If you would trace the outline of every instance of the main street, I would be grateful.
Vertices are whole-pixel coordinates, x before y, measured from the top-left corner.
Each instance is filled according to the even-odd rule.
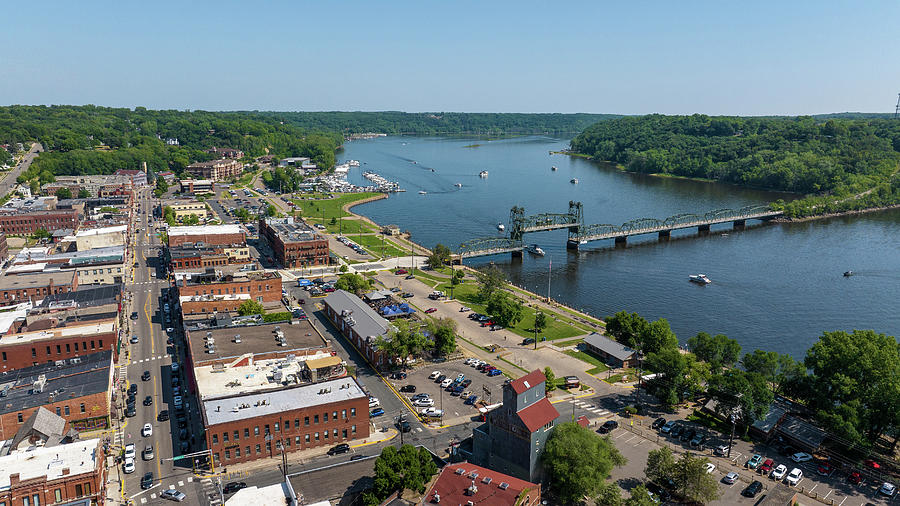
[[[27,154],[25,154],[21,162],[4,176],[0,182],[0,196],[8,194],[13,186],[17,184],[17,177],[29,168],[36,156],[44,150],[40,143],[35,142]]]

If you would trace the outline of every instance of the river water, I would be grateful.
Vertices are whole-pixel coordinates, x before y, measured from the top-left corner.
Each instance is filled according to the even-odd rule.
[[[539,244],[547,256],[513,259],[508,254],[466,260],[465,264],[475,267],[495,262],[513,282],[545,296],[551,264],[550,293],[553,298],[602,318],[620,310],[634,311],[649,319],[667,318],[682,343],[698,332],[722,333],[738,340],[746,353],[757,348],[789,353],[800,359],[823,331],[868,329],[900,337],[900,210],[796,223],[749,226],[743,231],[732,231],[730,224],[714,226],[710,234],[698,237],[695,229],[673,232],[671,240],[660,242],[654,234],[629,239],[627,247],[615,247],[611,241],[589,243],[577,251],[566,250],[566,231],[526,234],[525,242]],[[497,223],[508,224],[509,210],[514,205],[525,207],[525,213],[566,212],[570,199],[583,202],[585,223],[621,223],[641,217],[665,218],[678,213],[696,213],[768,202],[786,195],[723,185],[624,173],[606,165],[548,152],[567,147],[567,140],[536,136],[492,141],[453,138],[391,137],[349,142],[338,158],[359,160],[363,166],[350,170],[349,181],[366,185],[362,172],[368,169],[399,183],[407,192],[353,208],[381,224],[396,224],[412,233],[413,240],[429,248],[440,242],[454,249],[466,239],[499,235]],[[688,274],[706,273],[714,283],[702,287],[688,282]],[[847,279],[841,274],[849,268],[858,274]],[[479,178],[480,170],[489,170],[489,178]]]

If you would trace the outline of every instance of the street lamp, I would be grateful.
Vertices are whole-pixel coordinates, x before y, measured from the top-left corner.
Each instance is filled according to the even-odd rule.
[[[280,437],[275,446],[281,451],[282,459],[282,464],[283,478],[286,479],[287,473],[287,464],[286,449],[281,438]]]

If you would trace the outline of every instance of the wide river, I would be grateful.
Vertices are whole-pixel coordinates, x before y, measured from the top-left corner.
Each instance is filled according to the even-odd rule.
[[[719,225],[701,238],[694,229],[673,233],[671,240],[660,243],[654,234],[629,239],[628,246],[616,248],[610,240],[588,244],[577,251],[566,250],[566,231],[526,234],[525,242],[539,244],[547,256],[537,257],[526,253],[521,261],[504,254],[467,260],[466,264],[475,267],[495,262],[513,282],[545,296],[551,260],[550,293],[553,298],[602,318],[623,309],[651,319],[666,318],[683,343],[698,332],[722,333],[738,340],[746,353],[756,348],[786,352],[800,359],[823,331],[868,329],[900,337],[900,210],[798,223],[757,226],[734,232],[730,225]],[[548,153],[567,147],[567,140],[535,136],[492,141],[426,137],[391,137],[348,142],[338,159],[358,159],[363,166],[352,169],[347,179],[357,184],[367,184],[361,173],[367,169],[400,183],[407,191],[353,209],[381,224],[395,224],[411,232],[414,241],[430,248],[439,242],[455,249],[466,239],[499,235],[497,223],[507,224],[511,206],[524,206],[526,214],[566,211],[570,200],[582,201],[585,223],[620,224],[642,216],[662,219],[678,213],[697,213],[767,202],[785,196],[728,185],[629,174],[583,159]],[[713,283],[704,287],[688,282],[688,274],[707,273]],[[841,276],[847,269],[858,273],[852,277]],[[490,172],[486,179],[477,175],[482,169]]]

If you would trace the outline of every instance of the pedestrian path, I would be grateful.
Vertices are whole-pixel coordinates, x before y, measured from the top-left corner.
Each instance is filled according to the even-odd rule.
[[[191,476],[188,476],[186,479],[179,480],[167,485],[162,485],[159,490],[161,494],[161,492],[167,489],[176,489],[180,487],[184,487],[186,483],[191,483],[195,479]],[[155,501],[159,496],[158,492],[154,491],[149,494],[149,497],[144,496],[140,498],[140,504],[146,504],[151,501]],[[217,498],[217,502],[210,502],[210,504],[215,504],[219,503],[218,498],[218,493],[216,493]]]
[[[217,484],[213,482],[211,478],[204,478],[200,480],[201,488],[208,501],[208,504],[213,505],[221,504],[222,503],[220,494],[218,488]]]
[[[146,358],[138,360],[135,360],[131,363],[136,364],[145,362],[149,362],[155,360],[161,360],[169,357],[167,356],[169,355],[160,355],[153,357],[153,356]]]
[[[576,406],[593,414],[597,416],[606,417],[612,416],[612,413],[609,411],[595,406],[589,402],[582,400],[576,400],[571,402]]]

